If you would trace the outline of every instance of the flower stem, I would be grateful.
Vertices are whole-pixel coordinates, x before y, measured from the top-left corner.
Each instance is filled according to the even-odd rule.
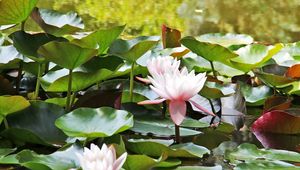
[[[180,132],[180,126],[179,126],[175,124],[175,141],[177,144],[181,143]]]
[[[38,70],[37,79],[34,95],[34,99],[37,100],[39,96],[40,84],[40,79],[42,72],[42,65],[40,62],[38,65]]]
[[[164,119],[166,116],[167,105],[166,101],[163,101],[162,106],[162,118]]]
[[[72,69],[69,69],[69,77],[68,86],[67,97],[66,106],[66,110],[68,113],[71,109],[71,99],[72,85]]]
[[[25,31],[25,22],[24,20],[21,24],[21,31]]]
[[[23,63],[24,62],[20,61],[18,70],[18,74],[16,82],[16,92],[19,93],[20,88],[20,84],[22,76],[23,67]]]
[[[6,129],[10,128],[9,127],[8,122],[5,116],[3,119],[3,120],[5,128]]]
[[[214,65],[212,61],[209,61],[210,63],[213,74],[214,78],[217,78],[217,75],[215,70]]]
[[[130,79],[130,92],[129,96],[130,98],[130,102],[133,102],[133,93],[134,79],[134,69],[135,63],[133,62],[131,66]]]

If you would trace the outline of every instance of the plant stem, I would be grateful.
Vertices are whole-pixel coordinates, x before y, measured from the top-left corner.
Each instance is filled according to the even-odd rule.
[[[35,100],[38,99],[39,95],[40,85],[40,79],[42,72],[42,65],[40,62],[38,65],[38,72],[36,85],[34,94],[34,98]]]
[[[3,120],[5,128],[6,129],[10,128],[9,127],[8,122],[5,116],[3,119]]]
[[[24,20],[21,24],[21,31],[24,31],[25,29],[25,22]]]
[[[214,78],[217,78],[217,75],[215,70],[214,65],[212,61],[209,61],[210,63],[213,74]]]
[[[71,99],[72,85],[72,69],[69,69],[69,76],[68,87],[67,96],[66,107],[66,111],[69,112],[71,108]]]
[[[134,69],[135,63],[133,62],[131,67],[130,78],[130,92],[129,96],[130,98],[130,102],[133,102],[133,93],[134,79]]]
[[[216,112],[213,104],[211,99],[207,98],[207,99],[209,102],[212,110],[215,115],[216,115]]]
[[[162,109],[162,118],[164,119],[166,116],[167,104],[165,100],[162,104],[163,104]]]
[[[22,76],[23,66],[23,62],[22,61],[19,63],[18,74],[16,82],[16,90],[18,94],[20,89],[20,84]]]
[[[180,127],[179,126],[175,124],[175,141],[177,144],[181,143],[180,134]]]

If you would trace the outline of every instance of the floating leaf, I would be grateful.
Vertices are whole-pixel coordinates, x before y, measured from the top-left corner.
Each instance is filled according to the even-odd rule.
[[[24,97],[20,96],[0,96],[0,115],[4,117],[8,115],[24,109],[30,106],[30,104]]]
[[[58,119],[55,123],[56,126],[62,130],[66,135],[73,137],[104,137],[111,136],[126,130],[133,126],[133,116],[129,112],[122,110],[117,110],[112,108],[106,107],[96,108],[98,109],[86,108],[81,108],[77,109]],[[101,124],[101,126],[98,125]]]
[[[17,158],[22,166],[34,170],[68,170],[74,168],[78,168],[79,166],[79,161],[76,155],[77,152],[79,154],[83,152],[83,149],[75,144],[65,150],[57,151],[49,155],[46,155],[38,154],[32,151],[28,150],[24,150],[17,154]]]
[[[281,161],[277,161],[261,160],[257,160],[253,161],[246,161],[248,162],[238,164],[234,169],[235,170],[245,170],[262,169],[268,169],[277,170],[275,169],[282,170],[298,170],[300,169],[299,166],[296,166],[292,164]]]
[[[209,61],[213,62],[215,61],[219,61],[219,62],[228,64],[228,61],[229,59],[237,57],[238,55],[232,52],[228,49],[222,46],[217,44],[213,44],[205,42],[201,42],[192,37],[186,37],[182,39],[181,38],[181,43],[193,52]]]
[[[253,131],[264,132],[268,132],[286,134],[296,134],[300,133],[300,117],[289,113],[289,110],[283,111],[285,110],[275,110],[273,111],[267,112],[265,113],[255,121],[252,125],[252,129]],[[290,112],[294,113],[299,113],[299,110],[294,111],[290,110]]]
[[[295,162],[299,162],[300,160],[300,153],[289,151],[282,150],[268,149],[258,149],[254,144],[244,143],[237,147],[235,150],[227,152],[226,155],[226,159],[228,159],[232,162],[235,160],[257,160],[262,159],[273,160],[290,161]]]
[[[288,109],[291,105],[292,100],[290,98],[283,96],[273,96],[269,97],[265,102],[264,107],[264,112],[266,112],[274,110],[283,110]]]
[[[254,68],[262,66],[262,65],[270,59],[277,53],[280,51],[283,46],[282,44],[277,44],[274,46],[266,46],[258,44],[251,44],[253,45],[248,45],[237,50],[236,53],[240,56],[230,60],[231,64],[232,62],[232,67],[233,67],[242,71],[247,72],[251,71]]]
[[[235,91],[233,87],[230,84],[224,85],[214,82],[206,81],[205,85],[200,92],[201,95],[207,98],[214,99],[215,99],[228,96],[234,93]]]
[[[25,109],[14,114],[8,116],[7,119],[10,128],[1,133],[2,135],[14,141],[19,141],[33,143],[48,145],[63,144],[66,138],[66,136],[56,127],[54,125],[55,120],[66,113],[63,108],[56,105],[47,103],[40,101],[32,101],[30,106]]]
[[[128,155],[125,164],[123,166],[124,169],[129,170],[135,170],[150,169],[154,167],[166,159],[165,157],[161,157],[157,159],[154,159],[145,155]]]
[[[180,166],[175,169],[176,170],[222,170],[222,166],[218,165],[216,166],[211,167],[209,166]]]
[[[35,8],[31,14],[31,18],[46,32],[53,35],[60,36],[66,34],[70,34],[80,30],[84,28],[84,25],[81,18],[79,17],[77,13],[73,12],[69,12],[65,14],[54,10],[46,9],[41,9]]]
[[[169,157],[198,157],[202,158],[204,154],[209,154],[210,152],[207,148],[191,143],[178,144],[170,146],[173,142],[173,140],[164,140],[148,139],[150,140],[144,139],[139,139],[133,140],[135,139],[130,139],[127,144],[128,149],[132,151],[133,152],[140,154],[147,154],[145,155],[156,157],[162,155],[162,153],[164,153]]]
[[[114,42],[110,47],[109,52],[111,54],[116,55],[128,61],[133,63],[134,62],[143,55],[149,50],[153,47],[158,43],[158,38],[154,36],[150,37],[142,36],[134,39],[129,40],[125,40],[119,39]]]
[[[287,73],[286,71],[286,76],[289,77],[294,78],[298,78],[296,79],[300,78],[300,64],[296,64],[296,65],[291,66],[293,67],[288,68]]]
[[[9,37],[13,40],[13,44],[16,49],[22,54],[36,61],[43,61],[44,59],[39,57],[37,51],[39,47],[51,41],[58,40],[65,40],[62,38],[58,38],[56,37],[45,33],[29,34],[23,31],[19,31],[12,33]]]
[[[247,103],[247,105],[252,106],[256,106],[263,105],[266,99],[273,94],[273,90],[270,87],[263,85],[255,87],[253,87],[245,83],[239,82],[240,87],[244,97]]]
[[[38,1],[39,0],[4,0],[0,1],[0,12],[1,10],[0,17],[0,23],[1,27],[3,25],[17,24],[22,22],[26,20],[30,14],[33,9],[36,5]]]
[[[179,30],[168,27],[166,25],[162,25],[162,37],[163,47],[165,48],[169,48],[180,47],[181,45],[179,41],[181,38],[181,32]]]
[[[104,53],[116,38],[121,34],[125,27],[125,24],[124,26],[120,26],[109,29],[103,30],[99,30],[92,33],[80,39],[75,39],[71,41],[73,43],[85,48],[93,48],[98,49],[98,54],[100,54]]]
[[[49,61],[53,62],[64,68],[71,69],[73,69],[83,64],[93,57],[98,53],[95,49],[91,49],[83,48],[68,42],[50,42],[38,48],[38,54],[42,55],[44,57]]]
[[[227,33],[226,34],[222,33],[207,33],[209,34],[204,34],[196,38],[200,41],[202,42],[206,42],[214,44],[218,44],[225,47],[229,47],[233,45],[245,45],[253,43],[253,39],[251,36],[243,34],[239,34]]]

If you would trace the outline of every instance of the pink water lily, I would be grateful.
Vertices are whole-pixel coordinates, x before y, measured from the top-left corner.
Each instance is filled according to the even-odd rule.
[[[169,111],[171,118],[176,125],[180,125],[184,119],[186,114],[186,100],[201,110],[209,114],[214,115],[214,114],[210,112],[195,102],[193,98],[203,87],[206,80],[206,73],[195,74],[193,70],[189,73],[185,66],[180,72],[178,68],[180,63],[180,62],[175,59],[173,59],[176,66],[172,67],[168,67],[170,69],[158,68],[157,67],[163,64],[158,61],[165,62],[162,60],[158,60],[156,64],[153,64],[151,61],[148,65],[148,70],[152,76],[148,77],[152,85],[150,87],[154,92],[158,94],[161,98],[154,100],[148,100],[137,103],[142,105],[147,104],[158,104],[164,101],[168,101],[169,107]],[[163,72],[159,71],[163,69]]]
[[[91,144],[91,148],[89,149],[85,147],[84,150],[83,154],[76,154],[79,159],[82,170],[120,170],[125,162],[127,155],[127,153],[122,154],[117,160],[116,157],[116,152],[113,146],[107,147],[107,145],[103,143],[101,150],[100,149],[97,145]]]

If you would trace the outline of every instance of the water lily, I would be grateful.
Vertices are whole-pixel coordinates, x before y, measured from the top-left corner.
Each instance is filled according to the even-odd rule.
[[[180,125],[184,119],[186,114],[186,100],[201,110],[212,115],[215,115],[210,112],[195,102],[193,97],[197,95],[198,93],[203,87],[206,80],[206,73],[200,73],[196,75],[194,71],[189,72],[185,66],[180,72],[179,67],[180,62],[175,59],[172,59],[173,61],[166,63],[162,59],[158,59],[150,62],[147,67],[151,75],[148,78],[151,83],[150,88],[160,96],[161,98],[154,100],[148,100],[137,103],[140,104],[158,104],[164,101],[167,101],[169,105],[169,111],[171,118],[176,125]],[[168,69],[158,67],[168,65]]]
[[[122,154],[117,160],[116,157],[116,152],[113,146],[107,147],[107,145],[103,143],[101,150],[100,149],[97,145],[91,144],[91,149],[89,149],[85,147],[84,150],[83,154],[76,154],[79,159],[82,170],[120,170],[125,162],[127,155],[127,153]]]

